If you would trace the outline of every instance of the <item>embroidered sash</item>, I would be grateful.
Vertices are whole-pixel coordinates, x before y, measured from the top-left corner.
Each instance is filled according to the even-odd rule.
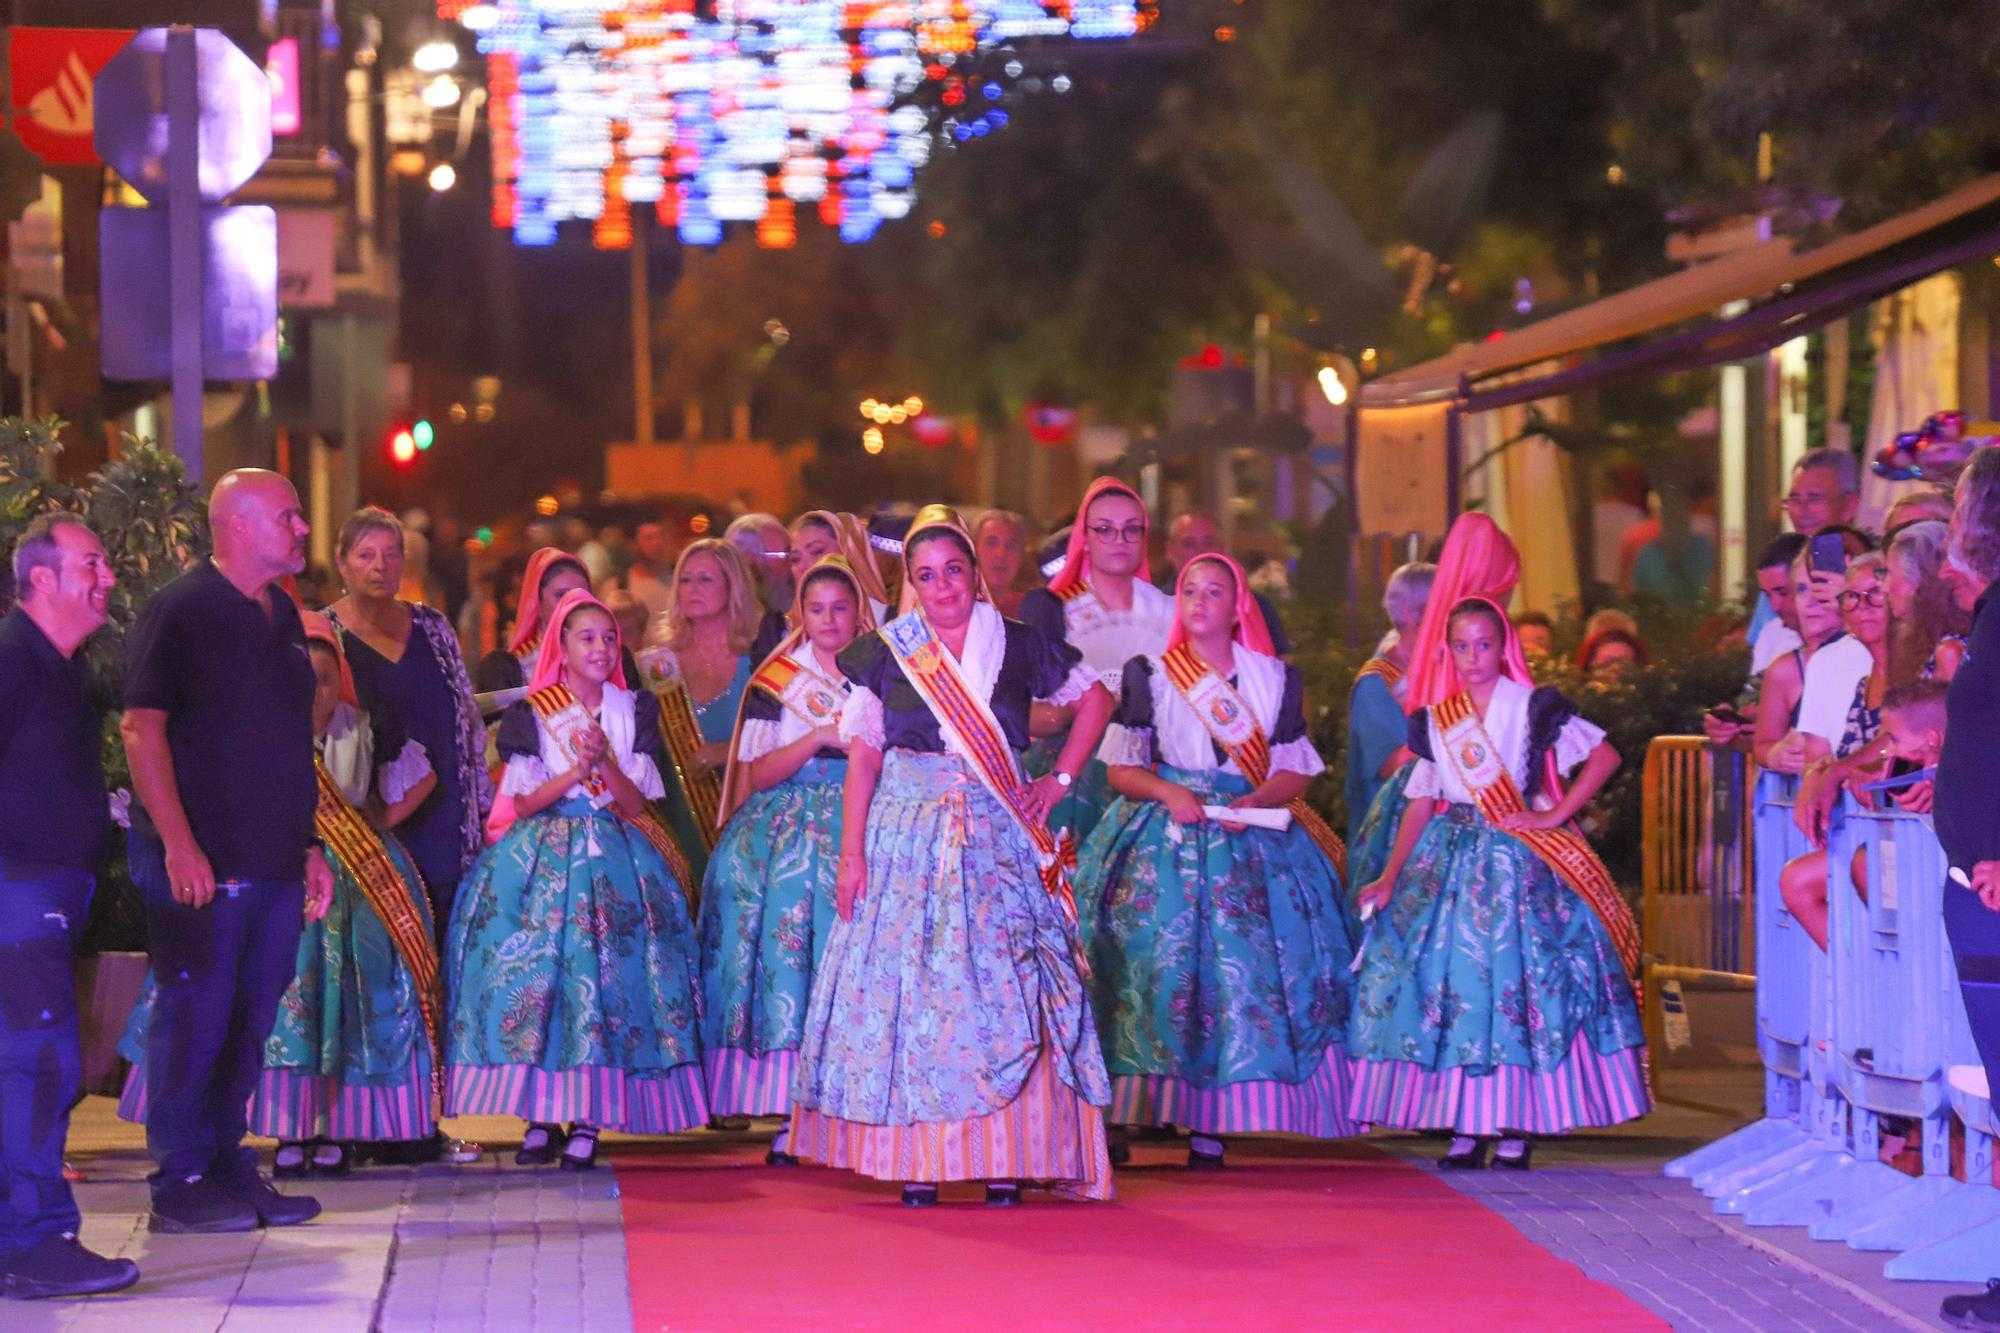
[[[1642,974],[1640,933],[1626,900],[1608,871],[1584,837],[1567,824],[1561,828],[1511,832],[1539,856],[1601,918],[1637,994]],[[1435,748],[1475,799],[1476,808],[1497,828],[1506,816],[1528,810],[1522,794],[1486,731],[1468,694],[1461,692],[1430,708]]]
[[[684,853],[650,805],[642,808],[638,815],[628,815],[611,802],[608,807],[658,850],[678,880],[692,911],[699,888]],[[564,714],[573,709],[590,716],[567,684],[558,682],[528,696],[528,701],[542,723],[561,739],[573,758],[577,757],[564,730]],[[583,785],[596,802],[610,791],[607,783],[599,774],[586,775]]]
[[[777,656],[766,662],[750,679],[751,686],[762,689],[804,722],[815,729],[836,724],[848,692],[844,683],[833,683],[788,656]]]
[[[1077,922],[1077,908],[1068,877],[1076,864],[1076,850],[1067,829],[1059,836],[1023,812],[1027,785],[990,707],[971,692],[951,657],[918,611],[892,620],[879,631],[899,664],[937,721],[945,739],[1021,827],[1035,846],[1045,887],[1059,901],[1069,922]]]
[[[666,746],[703,843],[708,851],[713,851],[719,836],[722,777],[719,772],[702,767],[695,759],[703,741],[690,695],[683,679],[677,677],[669,681],[658,696],[661,726]]]
[[[1195,653],[1185,642],[1161,656],[1169,680],[1181,694],[1215,742],[1230,756],[1254,789],[1269,779],[1271,755],[1269,741],[1250,708],[1227,682]],[[1344,881],[1347,873],[1347,851],[1343,840],[1301,796],[1285,807],[1327,857]]]
[[[445,1070],[441,1054],[441,998],[440,965],[432,933],[418,911],[413,894],[422,891],[421,883],[412,886],[402,875],[380,835],[347,800],[321,758],[314,757],[318,784],[315,824],[317,834],[359,886],[368,905],[383,924],[399,956],[412,975],[431,1057],[431,1092],[434,1110],[441,1100]]]

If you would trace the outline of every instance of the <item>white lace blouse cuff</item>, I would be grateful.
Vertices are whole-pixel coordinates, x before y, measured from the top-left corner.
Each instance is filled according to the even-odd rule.
[[[781,746],[781,722],[765,719],[745,719],[742,724],[741,735],[736,757],[739,762],[750,763],[771,753]]]
[[[1441,791],[1438,771],[1434,762],[1420,759],[1414,762],[1404,792],[1405,798],[1439,798]]]
[[[1074,705],[1087,694],[1091,686],[1102,683],[1099,673],[1092,671],[1086,664],[1079,662],[1058,689],[1042,701],[1054,707],[1066,707]]]
[[[410,739],[395,759],[381,766],[378,775],[382,799],[392,805],[400,801],[427,777],[435,771],[422,744]]]
[[[863,741],[878,750],[886,748],[882,701],[867,687],[857,685],[852,688],[844,705],[839,720],[839,735],[843,742]]]
[[[665,793],[662,777],[653,759],[649,755],[635,753],[621,758],[620,768],[642,796],[650,800],[662,800]]]
[[[499,790],[500,795],[515,797],[529,793],[546,783],[552,776],[539,756],[513,755],[507,759]]]
[[[1107,726],[1097,757],[1108,765],[1150,768],[1152,763],[1152,733],[1150,729],[1131,728],[1115,723]]]
[[[1572,717],[1564,725],[1558,735],[1554,747],[1558,769],[1566,776],[1582,763],[1605,737],[1605,731],[1581,717]]]
[[[1308,737],[1303,736],[1296,740],[1271,746],[1271,771],[1276,772],[1291,772],[1314,777],[1325,771],[1325,762]]]

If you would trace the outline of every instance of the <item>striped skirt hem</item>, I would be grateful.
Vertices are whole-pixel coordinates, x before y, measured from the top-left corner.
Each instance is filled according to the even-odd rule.
[[[445,1115],[504,1115],[541,1123],[578,1123],[631,1134],[659,1135],[676,1133],[706,1125],[710,1115],[699,1066],[689,1063],[663,1071],[640,1073],[593,1064],[554,1072],[526,1066],[452,1066],[447,1073]]]
[[[318,1137],[351,1142],[426,1140],[437,1130],[423,1064],[413,1056],[407,1080],[393,1085],[345,1085],[338,1079],[297,1070],[266,1068],[262,1073],[251,1104],[250,1126],[252,1133],[284,1140],[301,1140]]]
[[[754,1116],[789,1115],[792,1109],[791,1086],[798,1059],[797,1050],[772,1051],[760,1057],[742,1048],[705,1049],[703,1057],[709,1108],[714,1116]]]
[[[410,1141],[429,1138],[437,1129],[423,1064],[414,1056],[407,1081],[393,1085],[344,1085],[337,1079],[293,1069],[263,1069],[249,1107],[249,1127],[254,1134],[291,1141],[321,1137],[350,1142]],[[134,1124],[145,1124],[148,1105],[143,1065],[134,1065],[128,1073],[117,1106],[117,1117]]]
[[[799,1104],[793,1114],[789,1150],[801,1159],[883,1180],[905,1182],[934,1182],[979,1180],[1048,1182],[1061,1196],[1106,1201],[1114,1194],[1103,1113],[1062,1082],[1045,1052],[1036,1062],[1016,1099],[995,1111],[962,1120],[901,1125],[875,1125],[845,1120]]]
[[[1490,1136],[1512,1131],[1534,1134],[1560,1134],[1576,1128],[1603,1127],[1638,1118],[1651,1110],[1651,1099],[1642,1065],[1642,1046],[1603,1055],[1581,1036],[1559,1068],[1541,1074],[1521,1066],[1503,1065],[1486,1074],[1471,1075],[1462,1067],[1430,1072],[1413,1063],[1398,1061],[1356,1061],[1349,1111],[1354,1121],[1378,1126],[1415,1129],[1447,1129],[1460,1134]]]
[[[1172,1075],[1118,1075],[1113,1078],[1113,1100],[1107,1118],[1119,1125],[1180,1125],[1204,1134],[1281,1133],[1328,1139],[1348,1137],[1360,1132],[1347,1112],[1352,1093],[1353,1069],[1345,1050],[1335,1045],[1326,1049],[1315,1071],[1298,1084],[1271,1080],[1242,1081],[1206,1088]]]

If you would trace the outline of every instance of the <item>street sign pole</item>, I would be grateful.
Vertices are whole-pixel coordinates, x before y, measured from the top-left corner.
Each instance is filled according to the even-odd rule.
[[[195,30],[177,25],[168,32],[165,61],[169,176],[168,184],[169,280],[172,336],[171,369],[173,448],[197,485],[205,480],[203,466],[203,224],[199,186],[199,105],[197,97],[197,55]]]

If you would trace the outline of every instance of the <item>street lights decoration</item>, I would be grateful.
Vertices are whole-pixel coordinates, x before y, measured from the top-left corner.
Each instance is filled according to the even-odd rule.
[[[632,208],[648,207],[688,245],[713,246],[732,224],[753,224],[767,249],[795,244],[797,210],[811,208],[847,242],[867,241],[883,221],[904,217],[912,208],[915,178],[940,133],[960,143],[1001,130],[1009,119],[1001,103],[1024,68],[1009,44],[1027,39],[1125,39],[1151,25],[1158,0],[681,0],[633,0],[616,8],[568,0],[437,0],[440,16],[461,22],[486,56],[494,185],[493,221],[525,245],[552,245],[561,221],[590,221],[598,245],[619,249],[632,244]],[[1047,86],[1066,92],[1069,78],[1059,74]]]

